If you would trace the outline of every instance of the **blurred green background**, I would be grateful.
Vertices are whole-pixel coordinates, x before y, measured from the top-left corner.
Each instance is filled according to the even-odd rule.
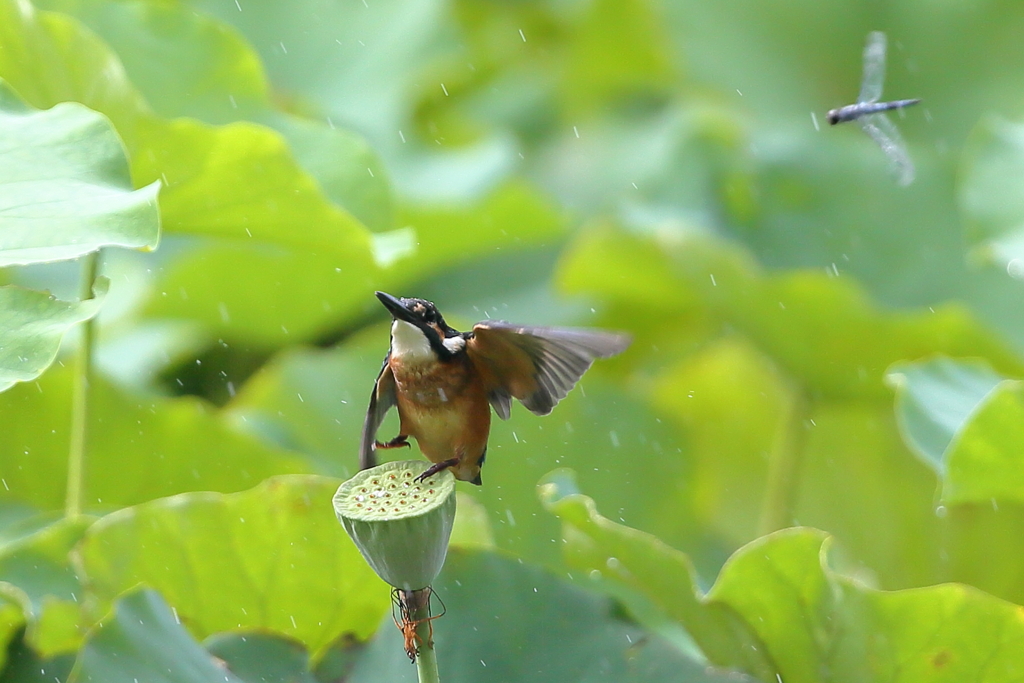
[[[0,0],[0,77],[34,108],[75,100],[107,116],[124,143],[135,188],[160,180],[161,243],[153,253],[103,250],[101,271],[112,283],[96,326],[84,507],[99,519],[55,521],[64,505],[74,334],[56,366],[0,395],[0,632],[9,644],[2,681],[27,681],[49,666],[60,680],[132,680],[160,642],[193,667],[156,680],[383,680],[413,680],[388,610],[388,590],[366,571],[333,520],[328,500],[339,479],[354,473],[365,405],[388,344],[388,317],[373,291],[431,299],[458,330],[485,318],[626,330],[635,338],[626,355],[598,363],[550,416],[538,419],[520,406],[493,428],[483,486],[460,488],[460,521],[441,587],[449,615],[436,622],[442,677],[449,680],[699,680],[748,676],[771,680],[955,680],[989,662],[986,681],[1021,675],[1024,659],[1012,651],[1024,594],[1024,481],[1020,469],[1024,327],[1020,232],[1024,212],[1024,5],[1008,2],[810,2],[607,0],[153,0]],[[897,120],[918,171],[910,188],[895,185],[883,153],[854,125],[827,127],[824,113],[857,98],[865,36],[874,29],[889,35],[885,98],[924,98]],[[3,280],[76,298],[78,266],[74,262],[0,270]],[[227,664],[219,670],[193,638]],[[246,648],[247,632],[272,641]]]

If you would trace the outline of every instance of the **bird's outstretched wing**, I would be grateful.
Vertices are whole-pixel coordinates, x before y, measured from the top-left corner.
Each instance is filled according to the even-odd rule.
[[[389,363],[390,354],[385,359],[371,395],[363,427],[360,448],[360,469],[366,469],[376,466],[375,444],[377,432],[387,413],[396,403],[395,381]]]
[[[526,408],[537,415],[546,415],[573,387],[595,359],[613,356],[625,350],[631,339],[626,335],[586,329],[518,326],[501,321],[479,322],[468,337],[466,349],[488,388],[489,400],[500,418],[509,419],[512,396],[521,401]]]

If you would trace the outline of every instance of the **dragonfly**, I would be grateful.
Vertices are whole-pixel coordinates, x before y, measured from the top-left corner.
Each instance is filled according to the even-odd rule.
[[[863,75],[861,88],[857,103],[830,110],[827,115],[830,125],[856,120],[863,130],[878,144],[888,157],[899,185],[906,186],[913,181],[915,173],[913,164],[899,131],[885,113],[890,110],[900,110],[921,102],[921,98],[879,102],[883,88],[887,41],[884,32],[875,31],[868,35],[863,57]]]

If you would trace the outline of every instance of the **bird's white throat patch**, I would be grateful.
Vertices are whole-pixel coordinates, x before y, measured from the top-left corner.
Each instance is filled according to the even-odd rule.
[[[453,337],[449,337],[444,339],[442,343],[451,353],[456,353],[465,348],[466,343],[464,338],[460,336]]]
[[[404,321],[394,320],[392,327],[391,354],[397,359],[414,362],[436,360],[437,356],[431,347],[425,334],[416,326]],[[442,343],[452,354],[457,353],[465,348],[466,342],[460,335],[443,339]]]
[[[395,320],[392,325],[391,336],[391,353],[394,358],[403,360],[420,361],[432,360],[436,357],[424,333],[414,325],[400,320]]]

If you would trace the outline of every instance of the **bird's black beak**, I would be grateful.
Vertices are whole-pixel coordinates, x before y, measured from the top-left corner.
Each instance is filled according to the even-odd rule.
[[[421,323],[406,307],[398,298],[384,292],[377,291],[376,296],[389,311],[395,319],[400,320],[421,327]]]

